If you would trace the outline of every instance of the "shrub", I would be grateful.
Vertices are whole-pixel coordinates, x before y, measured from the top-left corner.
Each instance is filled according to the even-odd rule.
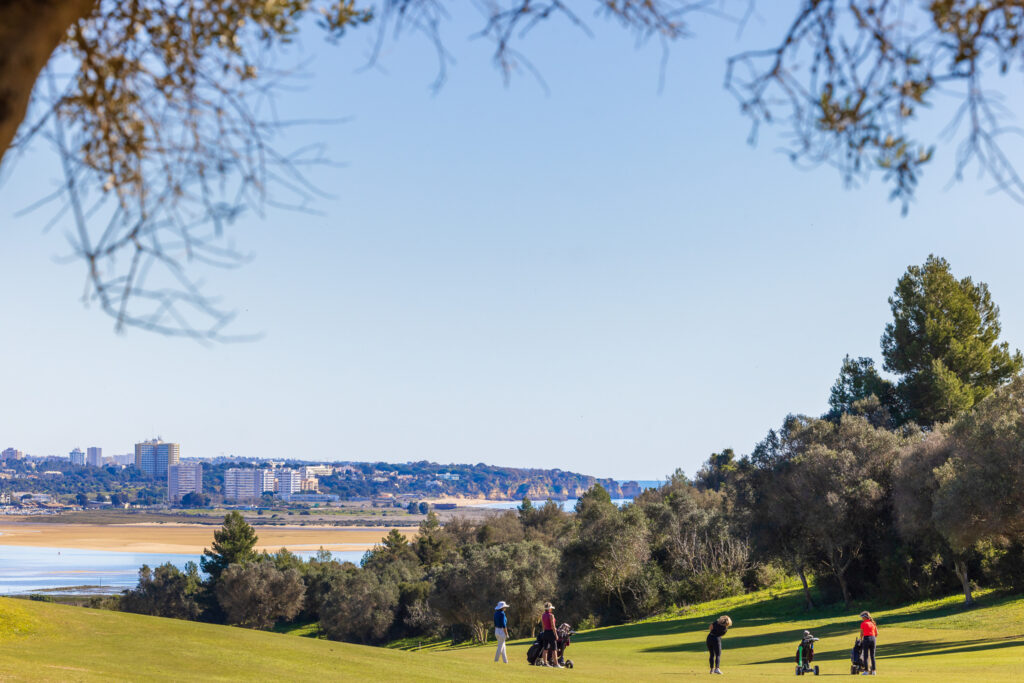
[[[742,582],[746,590],[751,591],[756,591],[775,586],[781,583],[785,580],[787,573],[783,568],[772,562],[758,563],[744,573]]]
[[[683,583],[683,596],[686,601],[692,603],[704,602],[743,594],[743,583],[737,574],[722,572],[712,572],[708,571],[693,575]]]
[[[279,620],[293,619],[302,608],[305,589],[299,570],[292,568],[281,571],[269,560],[262,560],[243,565],[232,564],[221,574],[215,589],[217,599],[225,614],[229,623],[252,628],[267,629]]]

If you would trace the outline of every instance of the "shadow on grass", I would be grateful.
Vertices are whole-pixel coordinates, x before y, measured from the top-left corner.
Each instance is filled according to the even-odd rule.
[[[986,651],[1016,647],[1024,647],[1024,640],[1017,636],[1001,638],[985,638],[957,641],[927,641],[923,640],[907,641],[880,646],[875,656],[878,660],[906,658]],[[852,646],[848,650],[823,650],[815,653],[815,662],[832,662],[841,661],[849,662]],[[752,662],[754,665],[792,663],[796,656],[783,656],[777,658]]]
[[[723,637],[723,650],[731,649],[735,650],[768,646],[787,647],[793,653],[772,662],[787,661],[795,658],[796,649],[800,642],[803,628],[796,628],[752,635],[736,635]],[[707,648],[704,639],[694,642],[675,643],[644,648],[641,652],[664,653],[706,652]],[[839,637],[850,633],[851,649],[854,638],[853,630],[845,623],[814,626],[814,634],[820,638]],[[826,652],[816,652],[816,659],[825,656]]]
[[[738,628],[788,624],[791,628],[758,635],[727,635],[723,640],[723,646],[733,648],[792,643],[794,650],[805,628],[812,628],[816,637],[825,638],[850,634],[851,647],[859,626],[858,608],[847,608],[840,604],[804,610],[802,596],[799,591],[792,591],[778,598],[726,609]],[[653,621],[605,628],[579,634],[575,639],[579,642],[596,642],[632,638],[699,634],[704,637],[715,616],[705,615]],[[947,603],[905,612],[886,614],[880,619],[882,628],[959,615],[986,608],[995,608],[1020,599],[1019,595],[991,594],[982,597],[971,607],[958,603]],[[702,636],[699,641],[652,647],[642,652],[695,652],[707,650]],[[874,611],[885,611],[885,607],[871,606]]]

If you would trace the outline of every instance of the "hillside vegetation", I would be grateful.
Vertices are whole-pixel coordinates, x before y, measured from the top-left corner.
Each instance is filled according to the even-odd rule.
[[[415,653],[192,622],[0,598],[0,680],[323,680],[480,681],[497,674],[492,646],[451,648],[435,646]],[[722,669],[731,680],[755,680],[793,676],[792,657],[802,629],[809,628],[819,637],[816,662],[824,675],[849,674],[848,659],[858,620],[842,609],[820,610],[806,616],[796,590],[774,595],[769,591],[707,603],[692,609],[635,624],[598,629],[577,635],[567,654],[577,665],[571,672],[531,668],[525,663],[526,639],[510,646],[510,665],[500,667],[501,679],[528,680],[550,677],[584,680],[655,680],[668,676],[707,675],[704,636],[710,619],[729,612],[736,624],[726,637]],[[874,612],[879,622],[879,675],[910,681],[958,681],[980,678],[989,683],[1024,680],[1024,596],[978,595],[978,606],[968,610],[954,597]]]

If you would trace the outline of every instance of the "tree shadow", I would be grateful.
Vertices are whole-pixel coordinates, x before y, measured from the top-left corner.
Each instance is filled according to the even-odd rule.
[[[769,602],[759,602],[727,609],[737,628],[777,625],[792,625],[792,630],[781,630],[759,635],[739,635],[727,634],[723,639],[723,647],[735,648],[792,642],[794,650],[805,628],[811,628],[816,636],[824,638],[849,634],[851,649],[858,630],[860,608],[838,604],[804,610],[802,596],[798,589]],[[705,615],[631,624],[598,629],[578,634],[574,640],[578,642],[594,642],[643,637],[706,634],[715,616]],[[972,607],[959,603],[936,605],[909,612],[884,615],[881,619],[880,629],[890,626],[964,614],[986,608],[998,607],[1019,599],[1019,595],[991,594],[978,599]],[[648,648],[645,652],[692,652],[705,651],[706,646],[702,637],[699,641]],[[883,612],[886,608],[869,605],[873,610]],[[821,623],[832,619],[834,623]]]
[[[1024,640],[1019,635],[1000,638],[979,638],[970,640],[950,641],[932,641],[920,640],[899,642],[880,646],[875,656],[878,660],[906,658],[983,651],[1013,647],[1024,647]],[[848,649],[815,651],[814,663],[823,662],[850,661],[852,646]],[[751,665],[792,663],[795,659],[795,646],[793,655],[752,662]]]
[[[736,625],[744,627],[763,626],[778,623],[795,623],[809,620],[814,621],[845,615],[848,611],[834,606],[810,611],[803,610],[803,598],[798,590],[791,590],[768,602],[762,601],[741,606],[727,608],[722,613],[728,612]],[[573,639],[580,642],[591,642],[643,637],[688,634],[696,632],[707,632],[711,623],[717,616],[707,614],[689,617],[684,614],[676,618],[601,628],[579,634]],[[800,627],[797,632],[797,642],[804,627]],[[732,636],[727,635],[725,639],[731,642]],[[702,640],[699,650],[705,648]]]
[[[796,649],[802,639],[803,627],[798,627],[791,630],[783,630],[753,635],[736,635],[723,637],[723,649],[744,649],[750,647],[775,646],[791,645],[792,654],[772,662],[789,661],[795,658]],[[645,648],[640,652],[662,653],[706,652],[706,645],[704,639],[696,642],[684,642],[661,645]],[[820,638],[840,637],[846,634],[850,634],[851,650],[855,634],[851,627],[843,623],[814,625],[813,634]],[[833,652],[840,653],[849,651],[835,650],[837,651],[815,651],[815,658],[819,659]]]

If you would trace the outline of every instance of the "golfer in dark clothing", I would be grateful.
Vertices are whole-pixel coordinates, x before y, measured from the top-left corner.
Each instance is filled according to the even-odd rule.
[[[721,639],[732,625],[732,621],[729,616],[724,615],[711,624],[710,631],[706,641],[709,652],[709,665],[711,669],[710,673],[715,674],[722,674],[720,667],[721,656],[722,650]]]

